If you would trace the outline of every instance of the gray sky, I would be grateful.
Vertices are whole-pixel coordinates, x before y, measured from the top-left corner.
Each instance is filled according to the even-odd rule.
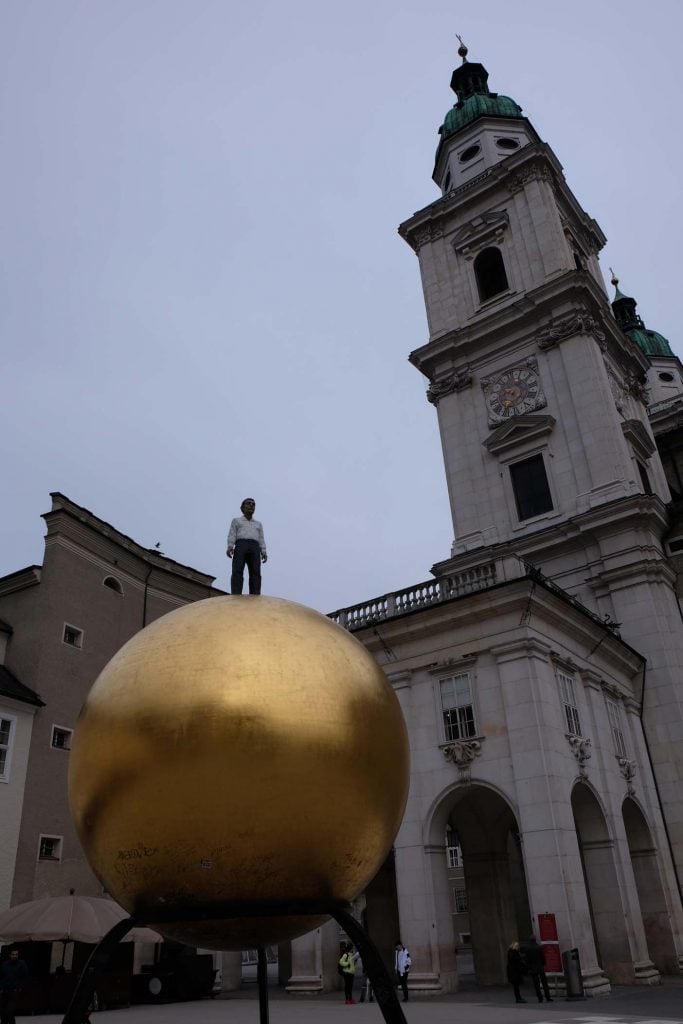
[[[424,398],[425,381],[405,357],[428,339],[417,260],[395,232],[398,223],[439,196],[431,177],[438,127],[455,99],[449,88],[459,32],[490,73],[491,89],[514,97],[562,162],[571,188],[609,237],[601,265],[613,265],[648,326],[664,332],[678,353],[681,130],[683,4],[678,0],[575,0],[571,5],[534,1],[454,4],[445,0],[366,0],[239,3],[235,0],[3,0],[0,10],[2,268],[0,306],[3,382],[0,430],[4,498],[0,574],[42,560],[42,521],[51,490],[59,490],[144,544],[226,581],[225,531],[243,496],[254,495],[270,549],[263,590],[329,611],[426,579],[432,562],[448,556],[452,535],[435,412]]]

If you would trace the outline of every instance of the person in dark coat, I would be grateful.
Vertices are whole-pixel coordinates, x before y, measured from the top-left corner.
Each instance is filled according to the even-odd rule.
[[[547,1002],[553,1001],[550,995],[549,990],[548,981],[545,972],[545,961],[542,947],[538,944],[533,934],[523,948],[523,957],[529,974],[533,983],[539,1003],[543,1001],[543,997],[541,993],[541,985]]]
[[[521,995],[520,990],[520,986],[526,971],[526,967],[520,949],[519,941],[515,941],[510,945],[507,955],[507,977],[509,982],[513,988],[516,1003],[525,1003],[526,1001]]]
[[[10,950],[9,958],[0,963],[0,1018],[1,1024],[16,1024],[14,1015],[18,993],[23,987],[28,977],[28,968],[24,960],[19,958],[19,950],[14,948]]]

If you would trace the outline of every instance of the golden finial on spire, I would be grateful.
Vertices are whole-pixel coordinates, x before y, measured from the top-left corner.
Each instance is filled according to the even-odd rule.
[[[619,280],[614,271],[613,268],[609,267],[610,272],[612,276],[611,277],[611,284],[615,286],[616,287],[618,286]]]
[[[460,45],[457,52],[462,58],[464,64],[467,58],[468,50],[467,46],[464,43],[460,35],[456,34],[457,39],[458,38]]]

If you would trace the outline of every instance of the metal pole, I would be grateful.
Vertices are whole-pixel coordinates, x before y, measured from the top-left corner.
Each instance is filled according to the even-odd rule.
[[[407,1024],[406,1020],[396,993],[396,989],[377,948],[359,922],[348,911],[336,906],[332,912],[334,917],[360,952],[364,969],[370,979],[375,998],[385,1020],[386,1024]]]
[[[268,966],[265,948],[259,948],[257,951],[258,962],[257,963],[257,975],[259,999],[259,1024],[269,1024],[268,987]]]
[[[70,1003],[63,1019],[63,1024],[81,1024],[90,1005],[101,973],[108,962],[112,951],[129,930],[139,922],[131,917],[120,921],[102,938],[89,958],[82,972]]]

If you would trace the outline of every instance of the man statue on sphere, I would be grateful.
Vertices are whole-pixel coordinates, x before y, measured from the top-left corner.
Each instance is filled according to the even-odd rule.
[[[242,595],[244,579],[244,569],[246,564],[249,575],[249,594],[258,596],[261,592],[261,562],[267,562],[267,555],[262,524],[253,518],[256,505],[253,498],[245,498],[241,505],[242,516],[234,518],[231,523],[227,540],[227,556],[233,560],[231,579],[231,595]]]

